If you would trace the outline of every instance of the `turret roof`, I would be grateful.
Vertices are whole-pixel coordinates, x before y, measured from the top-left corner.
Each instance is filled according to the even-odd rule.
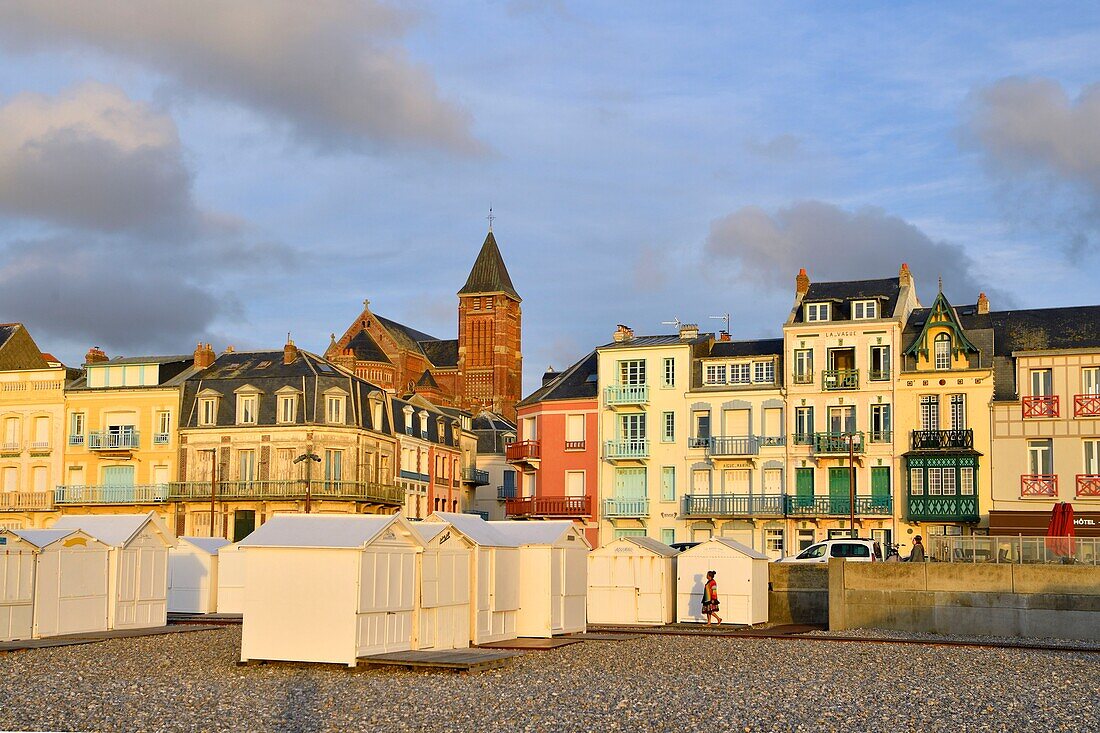
[[[464,286],[458,291],[459,295],[502,292],[518,301],[522,300],[513,285],[492,231],[489,231]]]

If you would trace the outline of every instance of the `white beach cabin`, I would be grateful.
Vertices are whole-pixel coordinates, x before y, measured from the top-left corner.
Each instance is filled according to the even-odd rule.
[[[154,511],[146,514],[126,515],[64,515],[54,523],[52,529],[80,529],[108,546],[109,582],[108,630],[165,626],[167,622],[167,569],[169,548],[174,545],[174,537]]]
[[[411,526],[420,538],[425,550],[419,557],[419,592],[416,600],[418,621],[414,643],[416,649],[451,649],[470,647],[471,586],[470,567],[473,543],[451,525],[438,523],[412,522]]]
[[[244,595],[245,577],[244,554],[240,551],[239,544],[228,544],[218,549],[217,597],[217,612],[221,614],[242,614],[244,607]]]
[[[454,527],[473,543],[470,565],[471,605],[471,640],[474,645],[516,639],[516,620],[519,607],[520,563],[520,552],[518,543],[496,529],[488,522],[476,515],[455,513],[435,512],[425,523],[440,522]]]
[[[230,543],[225,538],[195,537],[179,537],[176,546],[170,549],[168,567],[168,611],[179,613],[216,613],[218,605],[219,550]]]
[[[101,631],[107,630],[108,584],[108,548],[86,533],[75,530],[0,530],[0,641],[7,641]]]
[[[586,627],[587,556],[591,548],[581,531],[570,521],[493,521],[488,523],[507,539],[516,543],[520,552],[520,592],[516,626],[517,637],[547,638],[560,634],[583,633]]]
[[[735,540],[720,537],[710,539],[680,553],[677,558],[677,621],[682,622],[705,622],[706,618],[700,607],[707,571],[716,570],[717,591],[720,605],[719,615],[725,623],[746,624],[766,623],[768,619],[768,591],[769,577],[767,556]]]
[[[276,514],[237,545],[244,560],[246,581],[244,598],[241,660],[271,660],[339,663],[354,667],[361,656],[412,649],[415,625],[415,601],[417,585],[417,558],[423,544],[408,522],[398,515],[350,515]]]
[[[676,616],[676,568],[678,551],[654,539],[646,537],[623,537],[592,551],[588,557],[588,582],[587,621],[592,624],[659,625],[672,623]]]

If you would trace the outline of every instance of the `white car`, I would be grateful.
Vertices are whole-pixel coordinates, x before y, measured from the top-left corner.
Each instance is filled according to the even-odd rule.
[[[828,540],[816,543],[807,548],[797,555],[783,558],[777,561],[783,563],[827,563],[830,558],[840,558],[851,561],[862,562],[883,561],[882,551],[879,542],[870,539],[850,538]]]

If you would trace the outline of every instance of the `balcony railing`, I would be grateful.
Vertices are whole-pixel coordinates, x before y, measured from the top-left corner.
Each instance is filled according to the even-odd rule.
[[[53,498],[54,503],[60,505],[103,504],[130,504],[161,503],[167,500],[169,491],[169,484],[130,485],[64,485],[56,487]]]
[[[1023,418],[1044,418],[1057,417],[1059,414],[1059,396],[1026,396],[1022,398],[1022,414]]]
[[[517,498],[518,490],[517,486],[509,486],[501,485],[497,487],[497,494],[498,500],[505,500]]]
[[[68,445],[73,446],[83,445],[85,441],[85,436],[82,434],[70,434],[68,437]]]
[[[648,385],[643,384],[639,385],[610,385],[605,388],[605,402],[609,405],[628,405],[643,404],[648,402],[649,390]]]
[[[792,433],[792,445],[809,445],[811,446],[815,444],[815,433]]]
[[[94,431],[88,433],[88,448],[92,450],[107,450],[134,449],[140,447],[139,432],[135,430],[122,432]]]
[[[478,469],[474,467],[467,467],[462,469],[461,474],[461,481],[478,486],[484,486],[489,484],[489,471]]]
[[[605,517],[628,518],[641,518],[649,516],[649,503],[648,499],[627,498],[609,498],[604,501],[603,513]]]
[[[891,373],[889,369],[879,370],[872,369],[868,371],[868,381],[887,381],[891,378]]]
[[[165,445],[169,444],[170,440],[170,433],[155,433],[153,437],[153,445]]]
[[[809,384],[813,384],[814,378],[813,372],[794,372],[792,379],[792,383],[802,385]]]
[[[888,443],[892,442],[893,436],[893,432],[890,430],[873,430],[869,432],[868,438],[871,443]]]
[[[716,436],[711,438],[707,451],[707,455],[721,457],[758,455],[759,451],[759,439],[754,436]]]
[[[405,492],[403,487],[372,482],[311,480],[309,484],[310,499],[334,499],[386,504],[399,506],[404,503]],[[213,491],[218,500],[248,499],[259,500],[300,500],[305,498],[307,481],[303,480],[218,481]],[[187,500],[210,501],[212,489],[209,481],[179,482],[169,484],[168,499],[177,501]]]
[[[935,495],[908,495],[907,520],[911,522],[924,521],[967,522],[979,522],[978,498],[973,495],[939,496]]]
[[[584,450],[586,441],[584,440],[565,440],[565,450],[570,451],[577,451]]]
[[[758,438],[761,447],[783,447],[786,443],[786,439],[784,435],[780,435],[776,436],[762,436]]]
[[[44,452],[50,450],[50,445],[49,441],[35,441],[30,443],[29,450],[33,452]]]
[[[18,441],[0,441],[0,452],[18,452],[22,450],[22,444]]]
[[[788,496],[786,498],[788,516],[842,516],[852,514],[849,496]],[[855,515],[891,516],[894,508],[891,495],[881,496],[856,496]]]
[[[1074,396],[1074,413],[1075,417],[1100,417],[1100,394],[1082,394]]]
[[[43,510],[47,511],[53,509],[53,492],[15,492],[0,492],[0,511],[30,511]]]
[[[820,432],[814,434],[813,451],[818,454],[849,454],[849,441],[852,447],[852,453],[863,454],[865,449],[864,432],[840,433]]]
[[[538,460],[540,457],[540,444],[538,440],[526,440],[510,443],[506,448],[506,460],[510,462],[522,462],[532,460]]]
[[[1076,494],[1078,498],[1100,498],[1100,474],[1080,474],[1076,476]]]
[[[1026,474],[1021,476],[1021,486],[1020,493],[1021,497],[1053,497],[1057,496],[1057,475],[1051,474]]]
[[[685,495],[682,499],[682,513],[686,516],[709,517],[753,516],[783,516],[785,512],[785,496],[781,494],[771,495],[751,495],[729,494],[727,495]]]
[[[709,448],[710,444],[710,437],[688,437],[688,448],[690,449]]]
[[[507,499],[505,506],[505,512],[507,516],[573,517],[585,517],[591,515],[591,500],[589,496],[577,496],[575,497],[520,497]]]
[[[619,460],[642,459],[647,458],[649,453],[649,441],[646,439],[631,439],[627,440],[621,440],[607,441],[605,444],[605,458],[612,460]]]
[[[971,450],[974,446],[972,429],[957,429],[953,430],[911,430],[911,449],[915,451],[938,451]]]
[[[822,370],[822,390],[827,391],[850,390],[855,390],[859,388],[859,369],[830,369],[828,370]]]

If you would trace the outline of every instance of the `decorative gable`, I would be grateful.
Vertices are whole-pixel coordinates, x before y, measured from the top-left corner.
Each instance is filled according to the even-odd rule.
[[[941,290],[932,306],[920,333],[904,353],[918,358],[929,359],[930,353],[930,332],[934,329],[946,328],[951,336],[952,355],[955,359],[966,353],[977,353],[978,349],[974,345],[967,337],[956,312]]]

